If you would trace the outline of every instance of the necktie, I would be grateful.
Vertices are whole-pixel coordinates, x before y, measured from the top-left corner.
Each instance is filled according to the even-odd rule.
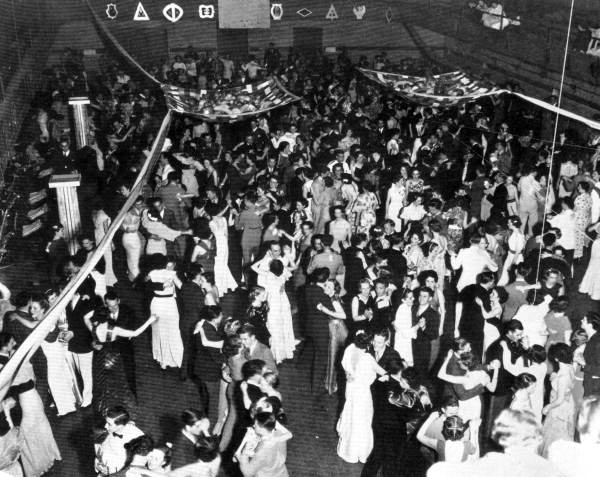
[[[124,438],[123,437],[123,435],[122,434],[114,433],[113,431],[112,435],[120,439]]]

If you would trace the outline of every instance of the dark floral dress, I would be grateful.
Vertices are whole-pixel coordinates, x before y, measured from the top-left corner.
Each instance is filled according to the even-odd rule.
[[[246,321],[254,326],[256,334],[256,338],[262,343],[269,346],[269,340],[271,336],[267,328],[267,317],[269,310],[269,306],[267,302],[264,302],[258,307],[251,305],[249,306],[246,312]]]

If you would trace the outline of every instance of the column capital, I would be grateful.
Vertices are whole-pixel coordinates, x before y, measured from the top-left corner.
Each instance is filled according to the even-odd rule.
[[[82,97],[73,97],[69,98],[68,103],[70,105],[85,105],[90,104],[90,100],[89,98],[85,96],[80,96]]]
[[[75,187],[79,187],[81,180],[81,174],[55,174],[57,175],[52,175],[49,181],[49,188]]]

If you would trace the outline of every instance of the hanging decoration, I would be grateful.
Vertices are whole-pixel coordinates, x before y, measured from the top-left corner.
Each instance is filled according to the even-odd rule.
[[[116,19],[118,15],[118,12],[116,4],[112,3],[107,3],[105,12],[108,18],[112,20]]]
[[[353,8],[353,12],[357,20],[362,20],[366,12],[366,6],[364,5],[360,5],[362,6],[354,6]]]
[[[202,19],[213,19],[215,15],[215,8],[213,4],[207,5],[202,4],[198,6],[199,12],[199,17]]]
[[[164,17],[171,22],[174,23],[178,21],[182,18],[183,14],[183,10],[178,4],[174,3],[170,3],[164,7],[162,12]]]
[[[335,8],[333,4],[331,4],[329,9],[327,13],[325,18],[332,21],[338,19],[339,17]]]
[[[388,23],[391,23],[392,19],[392,11],[391,7],[388,7],[385,14],[385,17]]]
[[[469,77],[464,73],[459,71],[426,77],[411,76],[359,68],[360,72],[370,79],[388,88],[392,88],[396,93],[407,100],[430,106],[449,106],[467,100],[471,100],[483,96],[497,94],[500,90],[487,83]]]
[[[253,84],[232,88],[212,90],[197,90],[187,89],[171,85],[163,85],[162,89],[165,95],[167,106],[174,111],[210,121],[227,122],[233,122],[263,113],[270,110],[301,99],[288,91],[276,78],[272,77],[267,80],[257,84]]]
[[[135,21],[148,21],[150,20],[149,16],[146,11],[141,2],[139,2],[136,8],[136,10],[133,19]]]
[[[281,20],[281,19],[283,15],[283,8],[281,3],[272,3],[270,11],[272,19],[277,21]]]
[[[313,13],[312,11],[306,8],[303,8],[299,10],[298,9],[297,14],[303,18],[305,18],[309,16]]]

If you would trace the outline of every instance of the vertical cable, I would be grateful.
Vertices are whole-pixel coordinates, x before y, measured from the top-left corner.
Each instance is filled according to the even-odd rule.
[[[568,53],[568,49],[572,23],[575,0],[571,0],[570,12],[566,39],[561,76],[556,115],[551,152],[546,194],[544,201],[544,211],[542,225],[542,237],[543,237],[547,214],[546,211],[546,205],[548,201],[549,193],[553,187],[552,178],[553,163],[554,159],[556,142],[556,138],[558,130],[558,126],[562,101],[564,82]],[[540,244],[536,272],[536,283],[538,282],[540,269],[542,251],[543,247],[543,239]]]

